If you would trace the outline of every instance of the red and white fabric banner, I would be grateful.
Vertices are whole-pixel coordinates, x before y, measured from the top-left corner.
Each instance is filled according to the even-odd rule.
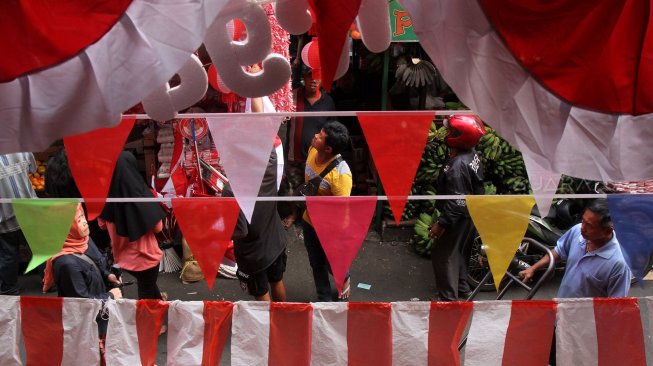
[[[625,98],[632,90],[643,85],[642,69],[648,79],[650,68],[631,68],[627,74],[623,68],[639,61],[647,42],[638,41],[647,28],[648,10],[637,14],[638,21],[631,21],[634,9],[648,9],[648,2],[610,2],[588,3],[575,1],[549,2],[537,1],[417,0],[402,0],[402,5],[410,14],[414,30],[422,46],[461,101],[501,134],[507,140],[524,154],[536,157],[544,169],[587,179],[607,181],[653,179],[653,155],[640,153],[648,150],[653,132],[651,104],[646,98],[639,99],[639,106],[648,105],[649,110],[635,115],[606,110],[609,103],[602,100],[633,102],[633,98]],[[584,97],[588,96],[602,108],[587,107],[586,100],[566,100],[562,91],[552,92],[550,80],[573,90]],[[523,45],[531,49],[509,48],[504,40],[525,34]],[[529,64],[548,68],[547,80],[538,78],[535,70],[528,70]],[[606,60],[622,59],[604,69]],[[627,78],[633,75],[638,76],[640,85]],[[651,93],[634,92],[639,98]],[[604,84],[611,80],[620,80],[612,85]],[[518,21],[513,21],[512,15],[519,15]],[[553,58],[562,63],[549,63]],[[497,21],[506,23],[497,28]],[[593,87],[587,85],[602,85],[607,87]],[[557,52],[561,46],[565,52]]]
[[[19,343],[21,337],[20,326],[20,317],[19,308],[20,298],[13,296],[0,296],[0,339],[3,339],[4,346],[0,348],[0,364],[5,365],[15,365],[20,364]]]
[[[556,359],[558,365],[646,365],[646,358],[644,338],[639,306],[636,298],[626,298],[604,299],[558,299],[556,338]],[[650,310],[650,298],[646,298],[647,306]]]
[[[231,331],[231,323],[234,304],[226,302],[202,302],[198,301],[188,302],[175,301],[170,303],[168,312],[167,365],[200,365],[204,366],[219,365],[226,341]]]
[[[166,302],[155,300],[126,300],[108,301],[109,319],[106,340],[106,365],[144,365],[149,366],[154,365],[156,358],[156,348],[160,331],[164,317],[167,313],[168,306]]]
[[[7,305],[14,305],[13,310],[3,307],[3,311],[10,311],[14,314],[20,307],[20,323],[26,355],[26,365],[96,365],[100,363],[98,328],[95,320],[101,308],[100,300],[87,299],[40,297],[21,297],[19,303],[9,300],[3,301]],[[0,334],[12,333],[17,335],[17,331],[10,328],[0,328]],[[6,360],[11,360],[11,357],[2,356]],[[48,349],[43,349],[46,344]]]
[[[528,365],[546,365],[548,362],[555,318],[555,301],[534,301],[506,301],[478,302],[474,303],[474,311],[465,351],[465,365],[515,365],[519,364]]]
[[[168,316],[167,365],[220,365],[227,339],[231,336],[231,365],[257,365],[460,365],[460,357],[457,346],[473,312],[464,355],[465,365],[544,365],[548,363],[554,328],[557,319],[556,337],[557,365],[646,365],[645,342],[640,311],[636,298],[590,299],[466,302],[322,303],[212,302],[167,302],[151,300],[111,300],[107,302],[109,321],[106,343],[106,361],[108,365],[154,365],[159,332],[166,315]],[[102,306],[100,300],[0,296],[0,336],[7,340],[0,354],[0,364],[90,365],[99,363],[98,330],[95,319]],[[653,298],[644,298],[649,319],[653,313]],[[21,359],[20,342],[24,344],[25,358]]]

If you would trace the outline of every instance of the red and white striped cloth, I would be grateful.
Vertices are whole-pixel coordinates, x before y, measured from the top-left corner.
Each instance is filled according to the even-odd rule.
[[[627,365],[631,366],[646,365],[646,356],[644,338],[639,306],[636,298],[604,299],[597,298],[593,299],[579,299],[567,300],[559,299],[557,315],[556,344],[557,365]],[[651,310],[651,298],[646,298],[647,308],[650,318]]]
[[[555,320],[555,301],[496,301],[492,302],[475,302],[472,320],[465,350],[465,365],[499,366],[504,365],[548,365]]]
[[[97,365],[100,361],[98,332],[95,320],[101,308],[100,300],[66,298],[40,297],[22,297],[0,296],[0,334],[4,346],[0,348],[0,365],[22,365],[19,353],[19,343],[21,338],[25,347],[26,365]]]
[[[153,365],[156,359],[156,348],[163,317],[168,316],[167,365],[219,365],[227,339],[231,336],[231,365],[240,365],[459,365],[461,361],[457,347],[471,316],[464,365],[547,365],[555,323],[557,327],[557,365],[646,365],[646,349],[640,311],[637,298],[619,299],[582,299],[551,301],[497,301],[466,303],[397,302],[393,303],[339,303],[195,302],[139,300],[108,301],[109,323],[106,344],[107,365]],[[0,296],[0,335],[5,342],[0,351],[0,365],[38,364],[57,365],[90,365],[99,363],[97,327],[95,318],[102,305],[99,300]],[[653,298],[643,298],[649,319],[653,316]],[[19,349],[21,340],[25,347],[26,360],[21,360]]]

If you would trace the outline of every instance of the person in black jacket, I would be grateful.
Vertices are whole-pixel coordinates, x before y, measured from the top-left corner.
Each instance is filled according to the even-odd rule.
[[[470,293],[470,288],[466,281],[470,244],[476,232],[475,228],[467,210],[465,198],[454,200],[438,200],[436,206],[440,212],[440,216],[430,229],[429,236],[435,240],[431,254],[433,268],[440,301],[456,301],[460,299],[466,299]],[[468,195],[484,193],[483,180],[483,169],[481,161],[474,148],[485,132],[482,121],[473,115],[455,115],[444,121],[448,132],[444,142],[450,147],[450,156],[439,175],[437,185],[437,193],[443,195]]]

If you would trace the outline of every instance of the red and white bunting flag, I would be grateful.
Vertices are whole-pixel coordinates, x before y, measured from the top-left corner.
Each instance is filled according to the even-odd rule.
[[[397,224],[401,221],[402,214],[416,174],[427,140],[429,131],[436,114],[432,112],[407,112],[403,114],[388,114],[376,112],[358,112],[357,116],[363,131],[377,170]]]
[[[231,348],[231,366],[237,366],[268,365],[268,350],[270,334],[270,304],[267,302],[240,302],[234,307],[232,325]]]
[[[172,206],[180,228],[194,256],[198,262],[208,286],[212,289],[222,259],[229,246],[233,232],[237,222],[240,210],[236,200],[231,197],[217,197],[209,200],[194,200],[190,198],[172,198]]]
[[[346,197],[324,196],[315,196],[306,198],[307,210],[330,265],[338,292],[340,294],[347,273],[361,246],[368,232],[370,223],[376,206],[376,197]]]
[[[129,135],[135,122],[135,118],[123,118],[121,122],[114,127],[97,129],[92,131],[64,138],[64,143],[71,172],[78,188],[86,203],[88,220],[91,221],[101,214],[108,194],[117,160]],[[100,199],[100,201],[94,201],[89,199]]]
[[[646,365],[646,359],[644,339],[639,307],[636,298],[614,298],[610,299],[596,298],[594,299],[558,299],[556,338],[556,357],[558,365],[597,365],[601,366],[616,365]]]
[[[225,170],[235,197],[248,221],[250,221],[269,158],[274,146],[274,142],[283,117],[277,116],[261,116],[254,114],[244,114],[219,117],[207,117],[206,119],[217,149],[220,153],[220,160]]]
[[[324,302],[312,304],[313,308],[312,340],[311,347],[311,365],[348,365],[347,325],[348,315],[348,303],[332,303]]]
[[[431,311],[429,317],[428,354],[428,365],[460,365],[460,354],[458,350],[458,345],[465,329],[472,311],[473,304],[468,302],[432,302],[430,305]]]
[[[551,343],[555,321],[555,303],[551,301],[495,301],[491,302],[475,302],[472,321],[465,350],[465,365],[482,365],[486,366],[499,365],[544,365],[548,364]]]
[[[554,195],[555,195],[561,178],[561,174],[553,172],[545,168],[532,157],[528,155],[524,154],[523,157],[533,195],[536,201],[540,216],[541,217],[546,217],[549,213]]]
[[[161,327],[169,305],[164,301],[152,300],[126,300],[108,301],[109,321],[106,340],[106,359],[107,365],[141,365],[152,366],[156,360],[156,348]]]
[[[312,326],[313,309],[311,304],[299,303],[276,303],[274,302],[270,304],[270,324],[268,361],[270,365],[303,365],[310,366],[311,352]]]
[[[188,302],[174,301],[169,304],[168,316],[167,365],[188,365],[217,366],[220,362],[225,343],[231,331],[231,320],[233,308],[233,303],[225,302],[204,302],[198,301]]]
[[[391,303],[348,303],[347,324],[347,334],[348,356],[349,364],[356,365],[392,365],[392,338]]]
[[[428,364],[429,338],[429,317],[431,310],[431,303],[427,302],[397,302],[392,304],[392,335],[393,339],[392,362],[395,365],[415,366]]]
[[[0,348],[0,364],[5,365],[21,365],[19,350],[20,330],[20,319],[19,306],[20,298],[15,296],[0,296],[0,337],[3,341],[4,346]]]
[[[101,308],[100,300],[86,299],[42,297],[20,297],[20,318],[27,363],[37,365],[96,365],[100,363],[98,328],[95,320]],[[47,344],[47,351],[43,348]]]

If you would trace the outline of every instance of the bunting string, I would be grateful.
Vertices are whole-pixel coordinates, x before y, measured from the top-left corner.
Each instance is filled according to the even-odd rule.
[[[292,117],[356,117],[361,113],[370,113],[401,116],[426,115],[447,116],[464,114],[462,115],[476,114],[470,110],[425,110],[423,111],[334,111],[312,112],[266,112],[256,113],[257,117],[281,116]],[[251,116],[251,114],[243,113],[185,113],[176,115],[176,119],[187,118],[227,117],[232,117],[240,115],[246,115]],[[126,114],[121,117],[139,120],[148,120],[152,119],[148,114]]]
[[[105,202],[114,203],[143,202],[162,202],[169,203],[176,197],[159,197],[155,198],[107,198]],[[411,195],[407,196],[409,200],[455,200],[464,199],[468,197],[477,197],[479,196],[457,195]],[[555,199],[588,199],[607,198],[610,196],[623,196],[623,194],[600,194],[558,194],[551,196]],[[275,201],[279,202],[296,201],[305,201],[307,198],[300,196],[277,196],[273,197],[253,197],[254,201],[266,202]],[[70,200],[76,200],[79,202],[85,202],[96,201],[92,198],[26,198],[21,200],[55,201],[59,201],[63,199]],[[504,195],[483,195],[480,197],[522,197],[527,196],[538,197],[538,195],[513,195],[508,194]],[[378,200],[383,201],[388,201],[388,196],[352,196],[339,198],[335,197],[337,199],[347,199],[353,197],[374,197]],[[188,197],[188,199],[197,200],[211,200],[219,197],[214,197]],[[0,198],[0,203],[12,203],[14,199],[8,198]],[[646,196],[653,195],[653,193],[637,194]]]

